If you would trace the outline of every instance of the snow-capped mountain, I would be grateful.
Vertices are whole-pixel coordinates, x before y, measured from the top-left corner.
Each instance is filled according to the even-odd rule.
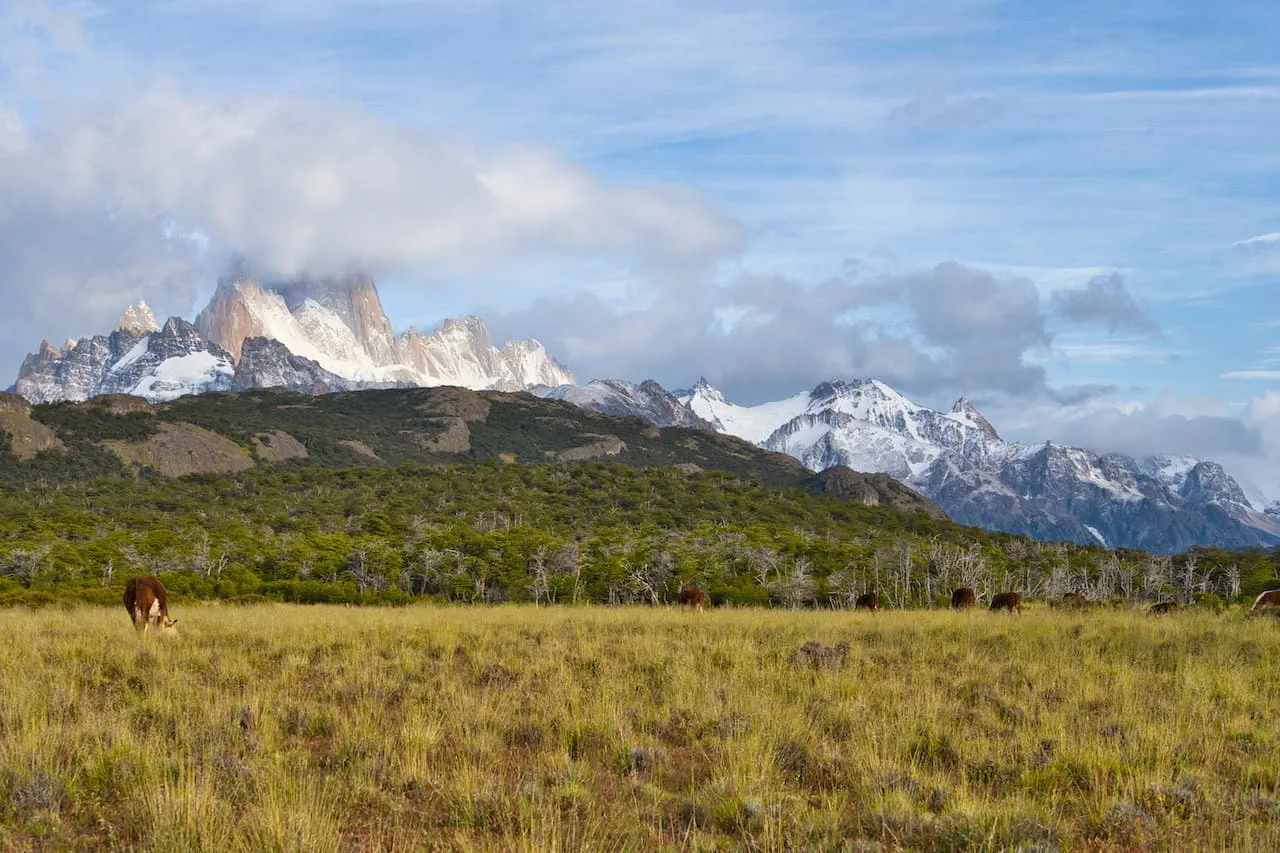
[[[533,385],[573,384],[573,375],[534,340],[511,341],[498,350],[479,317],[447,320],[439,330],[424,334],[412,328],[396,336],[381,306],[373,281],[357,274],[340,279],[301,279],[266,287],[242,271],[224,278],[210,303],[195,319],[200,332],[238,358],[243,340],[254,336],[279,341],[291,354],[313,361],[326,371],[361,385],[431,386],[449,384],[477,389],[520,390]]]
[[[874,380],[822,383],[809,393],[752,407],[736,406],[703,379],[694,388],[676,395],[691,410],[720,430],[794,456],[815,471],[842,464],[859,471],[889,473],[923,492],[957,521],[1047,539],[1061,539],[1175,552],[1197,544],[1237,546],[1280,544],[1280,516],[1255,510],[1237,483],[1216,463],[1185,457],[1150,457],[1138,459],[1117,454],[1101,454],[1048,442],[1038,445],[1004,441],[977,408],[962,398],[946,413],[918,406],[885,384]]]
[[[38,352],[24,359],[14,390],[33,403],[83,400],[101,394],[134,394],[155,402],[166,401],[187,394],[230,389],[235,369],[231,355],[214,343],[204,340],[190,323],[173,317],[160,329],[144,302],[127,310],[117,329],[108,335],[71,341],[60,350],[43,341]]]
[[[531,392],[540,397],[567,401],[585,409],[612,415],[641,417],[660,427],[674,426],[711,430],[713,426],[684,405],[677,397],[652,380],[647,380],[639,385],[621,380],[594,380],[583,386],[567,384],[551,387],[542,386],[531,388]]]
[[[142,302],[128,308],[112,334],[68,341],[60,350],[46,342],[23,362],[13,390],[33,403],[76,400],[109,393],[135,394],[157,403],[187,394],[258,387],[283,387],[310,393],[373,387],[458,385],[474,389],[520,390],[532,386],[572,385],[575,377],[535,340],[509,341],[499,350],[479,317],[447,320],[439,330],[424,334],[412,328],[396,336],[382,308],[373,281],[361,275],[324,279],[300,279],[265,286],[240,269],[222,279],[212,299],[193,324],[174,317],[160,327],[150,308]]]

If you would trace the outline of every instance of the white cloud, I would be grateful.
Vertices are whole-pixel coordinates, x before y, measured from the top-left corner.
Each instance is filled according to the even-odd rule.
[[[1278,244],[1280,244],[1280,232],[1272,232],[1237,241],[1232,244],[1234,247],[1255,250]]]
[[[1235,371],[1230,371],[1220,374],[1222,378],[1227,379],[1252,380],[1280,380],[1280,370],[1239,370]]]
[[[362,266],[373,272],[479,273],[541,258],[608,258],[623,269],[705,271],[741,246],[742,230],[734,220],[684,187],[604,183],[543,145],[513,144],[490,150],[453,137],[400,128],[355,108],[288,99],[256,97],[195,97],[168,83],[157,83],[134,95],[99,103],[93,111],[55,112],[40,126],[24,126],[12,110],[0,113],[0,294],[9,308],[4,337],[15,348],[32,349],[41,335],[60,337],[102,330],[129,300],[144,294],[163,310],[187,312],[198,280],[213,275],[203,264],[228,251],[242,252],[264,268],[284,273]],[[166,233],[197,233],[202,240],[164,239]],[[212,249],[202,258],[201,242]]]

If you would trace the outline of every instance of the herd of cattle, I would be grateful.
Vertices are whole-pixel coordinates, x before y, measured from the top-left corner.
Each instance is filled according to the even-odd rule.
[[[1108,604],[1118,607],[1127,605],[1127,599],[1116,599],[1111,602],[1094,601],[1078,593],[1068,592],[1060,598],[1049,601],[1050,608],[1075,609],[1087,609]],[[989,607],[990,611],[1022,612],[1022,598],[1017,592],[1000,592],[992,597]],[[1266,612],[1280,615],[1280,589],[1271,589],[1258,595],[1250,611],[1258,613]],[[977,606],[977,597],[974,590],[968,587],[959,587],[951,593],[951,609],[966,609]],[[879,609],[879,596],[874,592],[867,592],[857,597],[854,609],[866,609],[872,611]],[[1164,615],[1179,611],[1179,603],[1172,601],[1162,601],[1149,606],[1147,612],[1153,615]]]
[[[137,631],[144,632],[151,626],[164,635],[175,635],[177,619],[169,618],[166,589],[156,577],[140,576],[130,580],[125,587],[124,604]],[[706,592],[696,587],[682,587],[677,596],[677,603],[699,612],[705,610],[709,601]],[[993,595],[988,609],[1019,614],[1023,608],[1021,596],[1015,592],[1003,592]],[[1271,589],[1258,595],[1250,611],[1256,613],[1266,612],[1280,615],[1280,589]],[[1103,604],[1072,592],[1050,602],[1050,606],[1071,609],[1085,609]],[[977,606],[977,596],[971,587],[959,587],[951,594],[951,608],[959,610]],[[880,606],[879,596],[874,592],[866,592],[856,598],[855,609],[878,610]],[[1165,601],[1151,605],[1147,611],[1154,616],[1176,612],[1180,606],[1174,601]]]

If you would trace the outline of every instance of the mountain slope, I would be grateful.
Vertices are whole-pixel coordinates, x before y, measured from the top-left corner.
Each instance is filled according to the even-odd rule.
[[[564,400],[585,409],[613,415],[641,417],[658,426],[679,426],[697,429],[712,430],[713,426],[693,412],[674,395],[652,380],[646,380],[639,385],[621,380],[594,380],[584,386],[563,384],[552,388],[541,386],[529,389],[536,395],[548,399]]]
[[[47,435],[43,452],[17,455],[0,445],[0,484],[34,481],[53,482],[125,475],[141,464],[160,472],[219,473],[227,470],[229,456],[238,468],[291,460],[308,467],[351,467],[496,461],[531,463],[603,460],[639,467],[677,466],[684,471],[721,470],[778,487],[802,486],[812,475],[793,457],[761,449],[743,440],[704,429],[658,428],[642,418],[607,415],[531,394],[445,387],[369,390],[313,396],[271,389],[187,396],[156,406],[136,397],[100,396],[84,402],[30,406],[13,396],[11,409]],[[863,503],[882,504],[945,518],[938,508],[900,483],[852,473],[837,494]],[[240,365],[254,350],[274,343],[247,338]]]

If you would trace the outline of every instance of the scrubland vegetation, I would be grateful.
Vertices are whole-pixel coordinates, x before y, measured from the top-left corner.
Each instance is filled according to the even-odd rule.
[[[1280,620],[1202,611],[1157,619],[1129,610],[1073,613],[1034,608],[1019,617],[984,612],[716,610],[703,614],[649,607],[438,607],[370,608],[206,605],[174,601],[181,637],[135,636],[122,607],[5,610],[0,675],[0,848],[143,847],[163,850],[548,849],[1280,849]]]
[[[1203,549],[1171,557],[1061,543],[1038,543],[915,513],[772,487],[758,480],[712,471],[690,474],[671,467],[641,468],[592,462],[579,464],[407,466],[395,468],[265,469],[173,479],[153,475],[0,487],[0,604],[41,604],[74,598],[93,603],[116,603],[128,576],[157,574],[170,590],[189,597],[231,599],[250,597],[309,603],[405,603],[423,598],[482,603],[659,603],[673,601],[681,582],[699,585],[717,605],[848,606],[860,592],[875,589],[887,606],[935,607],[958,585],[974,586],[982,596],[1010,588],[1028,596],[1059,596],[1071,589],[1091,597],[1211,603],[1248,601],[1280,577],[1280,551]]]

